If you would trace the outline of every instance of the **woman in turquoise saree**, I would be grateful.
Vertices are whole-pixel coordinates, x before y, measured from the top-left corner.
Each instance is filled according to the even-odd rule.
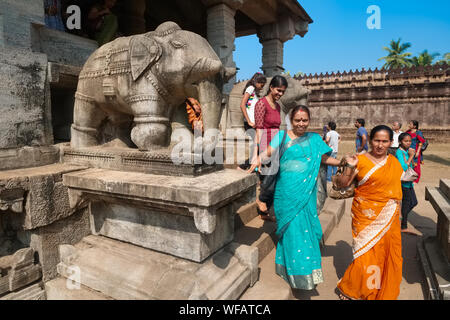
[[[279,239],[276,250],[275,266],[277,274],[281,277],[293,288],[297,289],[312,290],[315,286],[323,281],[321,262],[320,241],[322,237],[322,229],[318,218],[317,205],[317,182],[319,170],[321,163],[336,166],[340,164],[339,160],[330,157],[332,150],[322,139],[318,133],[306,132],[310,119],[310,113],[308,108],[304,106],[296,106],[291,114],[292,130],[287,131],[284,145],[280,149],[281,156],[279,164],[279,169],[274,196],[274,208],[277,224],[277,235]],[[266,157],[270,157],[274,150],[280,147],[285,131],[280,131],[272,140],[267,151],[260,156],[259,162]],[[275,158],[271,165],[277,165]]]

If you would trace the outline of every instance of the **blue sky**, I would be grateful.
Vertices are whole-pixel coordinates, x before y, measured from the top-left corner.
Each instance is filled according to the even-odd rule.
[[[426,48],[430,54],[436,52],[443,54],[450,51],[450,0],[299,0],[299,2],[308,13],[314,21],[309,27],[308,33],[302,38],[297,35],[291,40],[285,43],[284,50],[284,68],[292,74],[302,71],[308,74],[313,73],[340,71],[354,69],[382,67],[383,62],[376,60],[388,53],[381,47],[388,46],[391,40],[401,38],[403,42],[410,42],[413,46],[407,51],[416,56]],[[236,38],[236,50],[234,54],[234,59],[239,69],[237,76],[238,80],[250,78],[254,72],[260,71],[262,47],[256,35]],[[381,29],[369,29],[366,23],[371,14],[367,13],[367,8],[371,5],[377,5],[381,12]]]

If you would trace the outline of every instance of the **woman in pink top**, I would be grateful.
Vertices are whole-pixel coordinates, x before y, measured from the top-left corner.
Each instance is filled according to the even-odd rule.
[[[252,164],[255,164],[258,153],[264,152],[274,136],[278,133],[281,122],[280,112],[281,108],[277,102],[284,94],[288,86],[287,80],[282,76],[277,75],[272,78],[267,95],[259,100],[255,106],[255,114],[256,142],[253,154]],[[261,187],[259,199],[257,197],[258,212],[263,220],[275,220],[268,215],[268,210],[271,206],[273,202],[272,196],[265,196],[263,189]],[[252,172],[255,168],[255,165],[252,165],[248,172]]]

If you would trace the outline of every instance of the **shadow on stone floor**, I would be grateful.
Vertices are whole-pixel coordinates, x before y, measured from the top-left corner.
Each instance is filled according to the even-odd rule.
[[[408,284],[412,284],[419,283],[421,286],[423,296],[426,296],[426,291],[425,280],[422,268],[420,264],[419,258],[417,252],[417,243],[421,238],[421,236],[406,233],[402,233],[402,255],[403,259],[402,270],[402,277]]]
[[[352,247],[346,242],[341,240],[336,242],[336,245],[326,245],[323,247],[322,254],[323,257],[333,257],[333,263],[336,273],[338,279],[342,278],[347,268],[353,260]]]
[[[419,231],[425,236],[434,236],[436,233],[436,223],[431,218],[425,217],[419,214],[414,210],[412,210],[408,215],[408,223],[410,223]]]
[[[434,154],[429,154],[431,155],[424,154],[424,161],[430,161],[441,164],[445,165],[450,166],[450,160],[445,158],[443,158]]]

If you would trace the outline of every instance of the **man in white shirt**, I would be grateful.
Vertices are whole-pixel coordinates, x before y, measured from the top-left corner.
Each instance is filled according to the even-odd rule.
[[[336,158],[337,158],[338,148],[339,143],[341,139],[340,135],[335,131],[336,127],[336,123],[332,121],[330,121],[327,127],[328,131],[326,135],[326,142],[332,149],[331,157]],[[329,181],[331,181],[331,176],[335,174],[336,174],[337,168],[338,167],[332,166],[328,166],[327,179]]]
[[[398,138],[401,133],[403,133],[400,129],[402,125],[399,121],[394,121],[392,125],[392,129],[394,133],[393,136],[393,141],[388,151],[391,154],[395,156],[397,150],[399,146]]]

